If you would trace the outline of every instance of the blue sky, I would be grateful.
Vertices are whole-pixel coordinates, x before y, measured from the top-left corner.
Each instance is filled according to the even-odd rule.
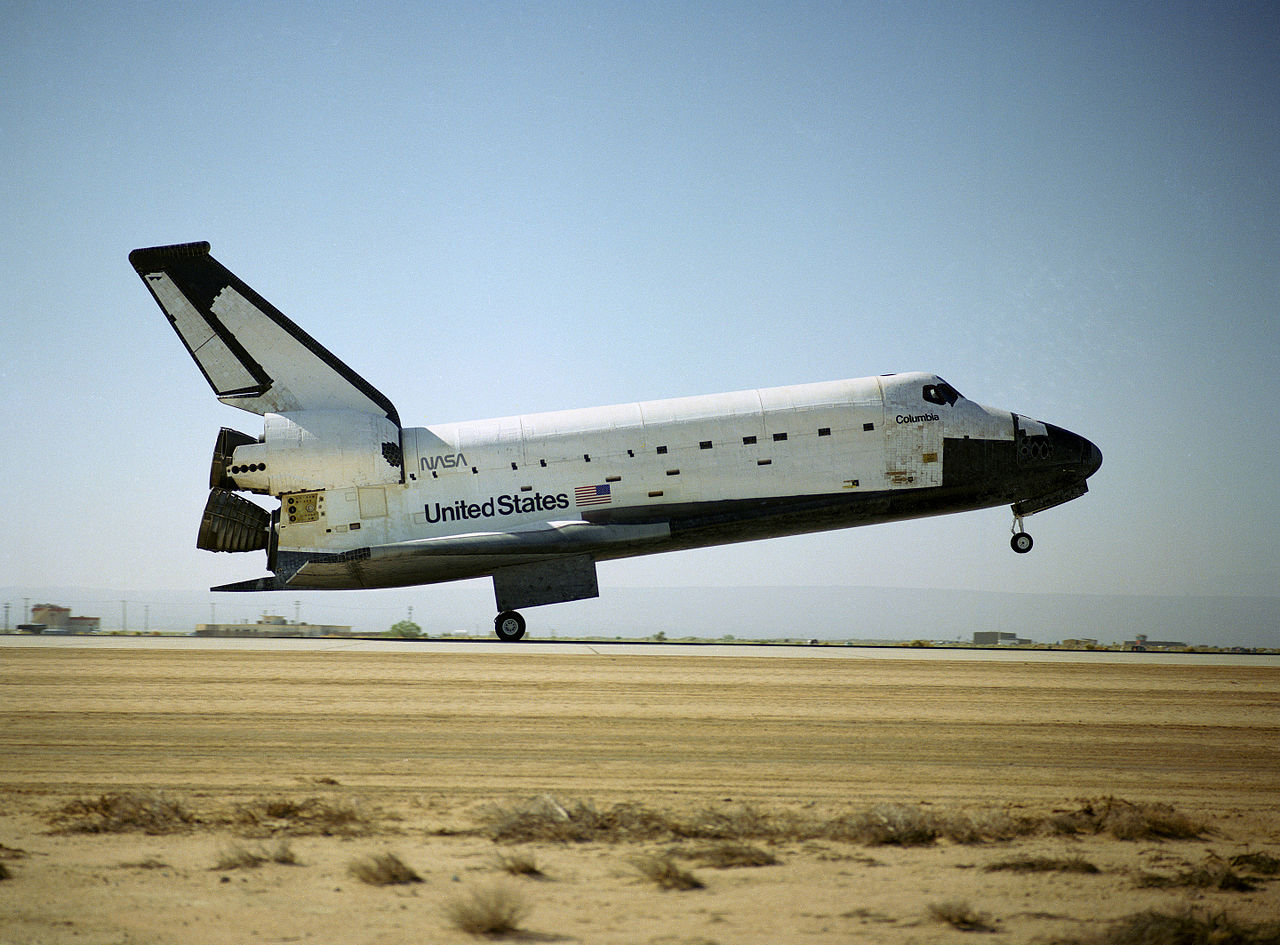
[[[1025,558],[1009,552],[1007,509],[603,565],[601,586],[813,584],[1081,594],[1278,595],[1280,440],[1271,404],[1280,374],[1280,13],[1272,3],[513,4],[0,3],[0,156],[0,313],[5,537],[0,585],[186,590],[261,574],[259,556],[213,556],[193,548],[213,440],[222,424],[258,433],[258,419],[218,404],[126,260],[133,247],[208,239],[217,257],[388,395],[409,425],[920,369],[938,372],[971,398],[1062,425],[1097,441],[1106,459],[1088,497],[1027,520],[1037,548]]]

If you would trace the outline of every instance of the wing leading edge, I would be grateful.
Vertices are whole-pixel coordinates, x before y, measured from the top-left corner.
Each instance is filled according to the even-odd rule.
[[[135,249],[128,257],[221,402],[259,415],[317,409],[354,411],[380,415],[400,426],[399,415],[390,400],[211,256],[208,241]]]

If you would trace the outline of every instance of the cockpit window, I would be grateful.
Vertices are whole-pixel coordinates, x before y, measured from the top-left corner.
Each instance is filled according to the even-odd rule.
[[[953,405],[961,396],[957,390],[945,382],[924,385],[922,394],[924,401],[940,405]]]

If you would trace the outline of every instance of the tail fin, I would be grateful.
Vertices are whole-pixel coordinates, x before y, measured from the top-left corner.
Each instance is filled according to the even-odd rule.
[[[136,249],[128,255],[131,263],[169,320],[218,397],[224,403],[258,414],[294,412],[309,409],[342,409],[381,415],[400,426],[399,416],[391,401],[208,254],[209,242],[193,243]]]

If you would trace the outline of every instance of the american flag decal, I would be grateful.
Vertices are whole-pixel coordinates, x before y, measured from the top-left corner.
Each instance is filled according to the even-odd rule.
[[[607,484],[575,487],[575,502],[578,507],[607,504],[611,502],[611,487]]]

